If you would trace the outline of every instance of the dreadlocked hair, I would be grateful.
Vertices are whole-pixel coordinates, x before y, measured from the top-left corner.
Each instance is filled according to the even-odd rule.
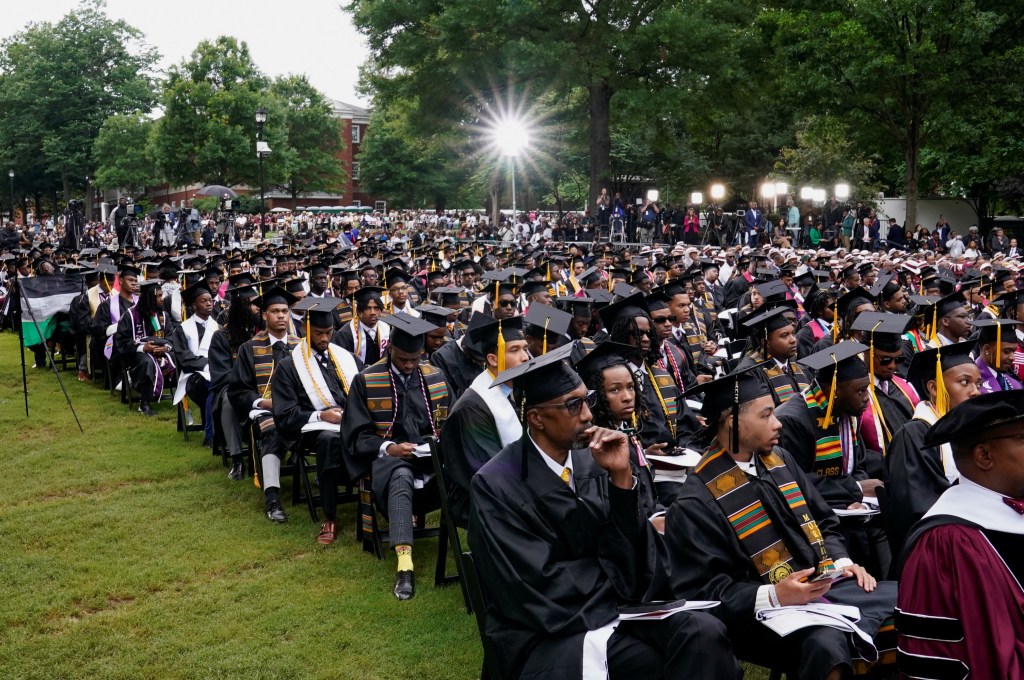
[[[144,320],[158,313],[160,310],[156,303],[156,290],[157,286],[153,285],[149,285],[142,288],[141,294],[139,298],[138,305],[140,315]]]
[[[805,309],[812,319],[821,318],[823,312],[829,303],[835,299],[834,293],[830,291],[821,291],[809,297],[804,303]]]
[[[591,409],[594,424],[612,429],[617,429],[621,423],[615,419],[603,387],[605,368],[604,370],[591,372],[584,377],[584,382],[588,389],[594,391],[596,396],[596,403]],[[634,400],[635,416],[638,422],[645,422],[650,416],[640,387],[637,383],[635,376],[631,375],[635,395]]]
[[[248,300],[237,295],[228,307],[227,334],[232,352],[237,351],[240,346],[252,338],[255,334],[256,326],[255,317],[249,309],[250,305]]]
[[[650,349],[647,355],[642,355],[642,359],[646,362],[654,363],[659,359],[658,352],[661,344],[655,341],[654,324],[645,312],[638,316],[619,317],[608,330],[610,341],[628,345],[633,345],[635,341],[638,352],[641,335],[635,319],[640,318],[646,318],[651,329],[649,337],[650,342]]]

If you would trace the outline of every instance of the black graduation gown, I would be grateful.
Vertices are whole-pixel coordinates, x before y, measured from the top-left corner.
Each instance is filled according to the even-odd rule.
[[[525,433],[522,439],[504,448],[472,478],[469,542],[487,602],[487,632],[493,643],[498,663],[508,678],[577,678],[581,676],[583,639],[587,631],[600,628],[617,618],[619,604],[639,601],[648,589],[656,563],[654,531],[640,509],[637,490],[624,491],[611,485],[606,472],[595,464],[588,449],[571,452],[576,493],[547,466]]]
[[[442,371],[450,392],[450,398],[453,403],[459,399],[483,368],[471,359],[467,353],[459,346],[458,342],[450,341],[443,345],[431,355],[430,364]]]
[[[886,488],[891,508],[889,522],[891,538],[895,546],[901,546],[910,529],[928,511],[950,484],[944,473],[939,448],[924,446],[924,437],[930,426],[924,421],[912,418],[894,435],[885,462],[887,471]]]
[[[814,332],[811,325],[812,322],[809,322],[797,331],[797,359],[801,359],[813,353],[815,345],[818,341],[814,336]],[[826,336],[831,337],[831,333],[824,333],[822,337]],[[815,326],[817,326],[817,322],[813,322]]]
[[[673,596],[682,598],[720,600],[722,604],[710,611],[729,626],[742,625],[753,619],[756,590],[764,584],[721,507],[698,477],[690,476],[681,486],[679,497],[669,509],[666,521],[666,540],[669,551]],[[763,463],[757,462],[759,476],[747,475],[779,536],[789,548],[794,558],[792,564],[795,571],[818,566],[818,555],[808,541],[774,481],[769,478],[763,480]],[[807,500],[807,509],[818,524],[831,558],[836,560],[849,556],[839,529],[839,520],[789,452],[776,448]]]
[[[295,446],[302,438],[317,451],[317,469],[323,471],[336,469],[342,466],[341,453],[341,424],[335,426],[333,430],[302,433],[302,427],[308,423],[315,409],[300,380],[293,358],[290,354],[278,364],[272,386],[274,419],[278,433],[289,446]],[[347,405],[347,398],[335,371],[321,368],[321,372],[333,399],[344,412]],[[312,352],[309,358],[311,362],[317,360]],[[361,368],[358,358],[356,358],[357,367]]]
[[[776,409],[776,416],[782,423],[779,446],[789,452],[800,468],[814,485],[830,507],[844,509],[851,504],[863,500],[863,495],[857,482],[869,478],[865,468],[865,452],[860,439],[854,449],[854,462],[852,474],[830,477],[822,477],[814,472],[816,444],[819,435],[817,425],[803,398],[794,397]]]
[[[235,411],[239,418],[246,418],[252,409],[256,400],[264,398],[256,389],[257,384],[251,339],[239,347],[236,359],[233,364],[229,387],[229,397]],[[286,349],[275,351],[275,363],[278,367],[288,353]],[[271,387],[274,380],[276,376],[271,377]],[[283,343],[287,348],[287,339]]]
[[[723,296],[723,308],[728,309],[736,308],[741,297],[749,290],[751,285],[740,272],[731,280],[726,284]]]
[[[208,356],[208,363],[210,371],[212,389],[216,392],[226,388],[230,380],[232,369],[232,354],[227,330],[222,325],[211,340]]]
[[[393,471],[400,467],[409,467],[421,479],[425,473],[432,473],[432,464],[428,457],[417,458],[410,461],[389,455],[379,456],[380,447],[385,440],[379,436],[367,405],[365,373],[360,373],[352,382],[342,425],[343,459],[345,469],[350,479],[359,479],[367,473],[371,474],[374,492],[384,510],[388,482]],[[408,390],[403,386],[403,381],[396,378],[394,382],[398,401],[398,413],[389,440],[395,443],[423,444],[434,433],[431,425],[433,417],[425,403],[419,381],[415,372],[409,380],[410,386]]]
[[[890,380],[887,394],[876,386],[875,393],[886,424],[893,436],[913,417],[914,407],[909,400],[894,383]]]
[[[831,628],[813,627],[781,638],[755,619],[756,592],[763,582],[722,509],[698,477],[690,476],[682,486],[680,497],[668,510],[665,538],[669,553],[669,570],[673,596],[679,598],[717,600],[722,604],[708,611],[725,623],[736,654],[741,658],[763,665],[783,666],[788,676],[798,680],[823,677],[833,666],[850,661],[850,645],[845,634]],[[762,464],[757,461],[758,476],[747,475],[775,530],[793,554],[792,567],[797,571],[818,566],[818,555],[808,541],[774,481],[766,476]],[[833,602],[858,606],[863,616],[858,626],[873,635],[894,610],[896,594],[895,582],[879,582],[876,592],[864,593],[852,579],[834,585],[827,596]],[[806,508],[817,522],[832,560],[849,557],[836,517],[809,478],[786,451],[776,448],[802,491],[807,504]]]
[[[439,451],[443,464],[450,511],[456,524],[461,527],[467,527],[469,519],[469,493],[472,476],[501,449],[501,441],[493,415],[485,402],[475,391],[467,390],[454,404],[442,429]]]
[[[355,340],[351,324],[346,324],[334,333],[332,337],[331,342],[349,351],[358,359],[359,358],[355,353]],[[371,365],[377,362],[381,358],[381,354],[378,349],[379,346],[376,340],[371,340],[366,332],[362,330],[363,334],[362,343],[366,348],[365,361],[366,365]],[[379,327],[376,333],[380,333]]]
[[[188,338],[180,325],[175,327],[170,336],[175,362],[180,374],[187,373],[196,373],[206,368],[209,362],[208,358],[193,354],[189,347]],[[197,325],[198,340],[202,342],[206,332],[210,332]],[[209,319],[207,323],[213,320]]]
[[[106,339],[106,329],[111,323],[110,305],[115,299],[120,306],[120,318],[123,318],[134,305],[133,301],[112,295],[108,300],[101,302],[97,309],[96,315],[93,318],[90,325],[90,330],[94,338],[94,342],[98,342],[102,345]]]

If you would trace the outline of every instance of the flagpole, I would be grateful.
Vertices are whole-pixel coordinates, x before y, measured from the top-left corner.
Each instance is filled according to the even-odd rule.
[[[15,262],[14,273],[14,294],[12,319],[17,325],[21,357],[21,365],[23,381],[23,388],[26,418],[30,418],[29,410],[25,353],[22,319],[21,300],[21,292],[18,278],[18,274],[17,262]]]
[[[55,364],[50,350],[43,335],[27,297],[20,295],[19,289],[19,295],[26,305],[30,316],[42,343],[45,352],[50,365],[53,370],[80,432],[84,434],[84,431],[72,404],[70,398]],[[23,372],[24,370],[24,349],[22,349],[23,359]],[[27,386],[26,388],[26,405],[27,403]]]

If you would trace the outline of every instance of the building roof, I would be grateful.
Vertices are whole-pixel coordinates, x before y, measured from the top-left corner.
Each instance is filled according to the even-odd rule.
[[[369,123],[371,110],[352,104],[333,99],[329,99],[332,107],[332,112],[335,117],[343,119],[350,119],[357,123]]]

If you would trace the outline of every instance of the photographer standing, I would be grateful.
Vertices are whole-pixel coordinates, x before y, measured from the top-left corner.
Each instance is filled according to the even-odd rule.
[[[118,197],[118,205],[110,214],[108,222],[116,234],[119,249],[125,246],[129,230],[127,219],[129,215],[126,196]]]

